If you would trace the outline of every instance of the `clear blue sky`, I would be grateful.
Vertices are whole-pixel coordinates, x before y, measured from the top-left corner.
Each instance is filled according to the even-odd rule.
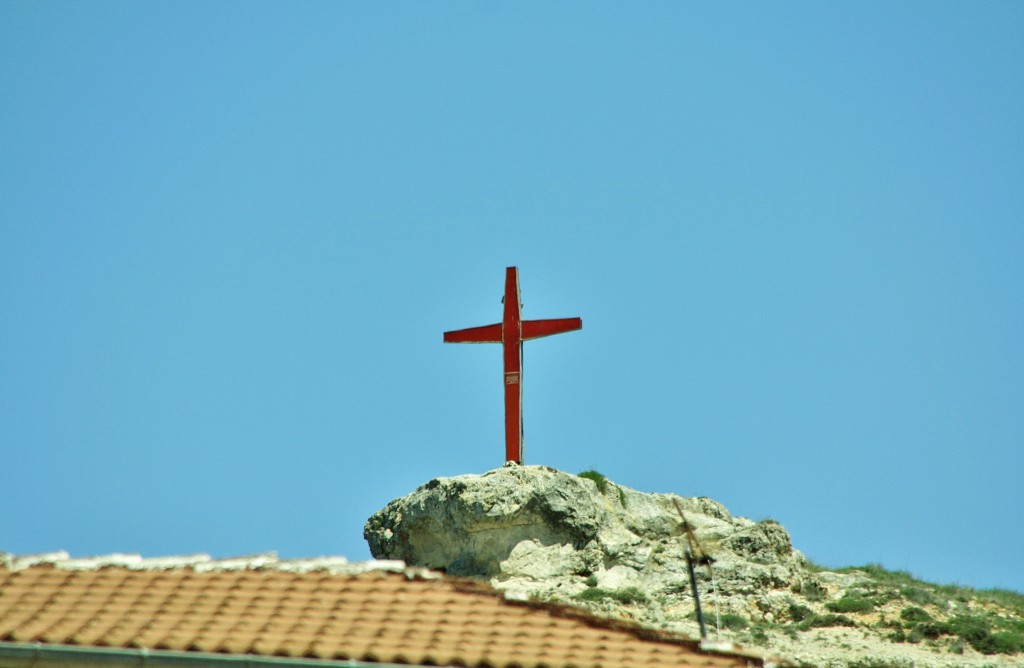
[[[584,330],[526,344],[524,387],[526,459],[574,473],[592,467],[637,490],[711,496],[738,515],[779,520],[810,559],[831,566],[876,562],[940,582],[1024,589],[1024,4],[1018,2],[730,3],[524,3],[6,2],[0,12],[0,551],[231,555],[276,550],[283,558],[327,554],[369,558],[361,527],[370,513],[434,477],[490,470],[503,460],[501,357],[498,346],[444,346],[442,331],[498,321],[505,266],[520,266],[525,318],[582,316]]]

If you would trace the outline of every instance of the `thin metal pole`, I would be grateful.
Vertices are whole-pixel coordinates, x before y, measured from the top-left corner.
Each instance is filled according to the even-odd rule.
[[[701,639],[705,640],[708,638],[700,602],[693,564],[692,555],[688,549],[686,552],[686,562],[690,580],[692,593],[695,601],[697,619],[700,627]]]

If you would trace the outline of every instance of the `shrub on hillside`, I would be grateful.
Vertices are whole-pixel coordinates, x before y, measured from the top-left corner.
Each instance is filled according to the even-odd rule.
[[[905,622],[912,624],[924,622],[929,622],[933,620],[931,615],[921,608],[913,606],[902,609],[899,617]]]
[[[794,622],[801,622],[807,619],[813,615],[813,611],[808,607],[791,601],[788,606],[788,610],[789,618]]]
[[[843,613],[867,613],[873,611],[877,605],[874,600],[850,593],[846,593],[843,597],[835,601],[826,603],[826,608],[832,612]]]
[[[835,627],[839,626],[848,627],[852,627],[856,626],[856,622],[845,615],[839,614],[826,614],[822,615],[814,615],[800,623],[797,627],[801,630],[807,630],[811,628],[830,627]]]

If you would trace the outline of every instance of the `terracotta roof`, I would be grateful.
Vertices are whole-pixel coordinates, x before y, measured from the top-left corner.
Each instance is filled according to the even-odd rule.
[[[342,560],[287,562],[251,560],[215,562],[203,557],[149,561],[119,555],[103,560],[42,559],[0,560],[0,642],[27,643],[325,659],[400,664],[541,668],[681,666],[761,666],[763,661],[751,656],[705,651],[695,642],[628,624],[595,618],[578,609],[511,601],[483,583],[447,577],[397,562],[346,563]]]

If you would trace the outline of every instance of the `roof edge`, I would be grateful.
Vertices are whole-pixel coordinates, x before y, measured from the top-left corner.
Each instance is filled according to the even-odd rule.
[[[785,659],[747,648],[734,642],[698,640],[676,632],[646,626],[634,620],[620,617],[601,615],[585,608],[564,603],[526,598],[504,596],[507,603],[544,611],[554,616],[572,619],[592,627],[627,633],[641,640],[649,642],[659,642],[687,647],[696,653],[745,659],[768,667],[784,667],[793,665]],[[449,578],[456,590],[485,592],[480,587],[488,587],[500,597],[503,593],[496,590],[488,584],[470,580],[453,580]]]
[[[395,572],[428,579],[432,576],[428,569],[408,565],[401,560],[375,560],[352,562],[341,556],[327,556],[293,559],[279,559],[274,552],[218,559],[206,554],[154,557],[145,558],[136,553],[118,553],[88,557],[72,557],[64,551],[19,556],[0,552],[0,570],[5,569],[14,572],[34,567],[47,566],[60,570],[88,571],[109,568],[123,568],[128,570],[157,571],[187,569],[197,572],[251,570],[271,570],[298,573],[321,571],[337,574],[359,575],[371,571]]]
[[[332,660],[251,655],[241,655],[134,648],[95,647],[34,643],[14,643],[0,641],[0,664],[6,668],[95,668],[99,666],[162,668],[199,668],[203,666],[222,666],[236,668],[414,668],[419,664],[402,665],[386,663],[373,663],[351,660]]]

